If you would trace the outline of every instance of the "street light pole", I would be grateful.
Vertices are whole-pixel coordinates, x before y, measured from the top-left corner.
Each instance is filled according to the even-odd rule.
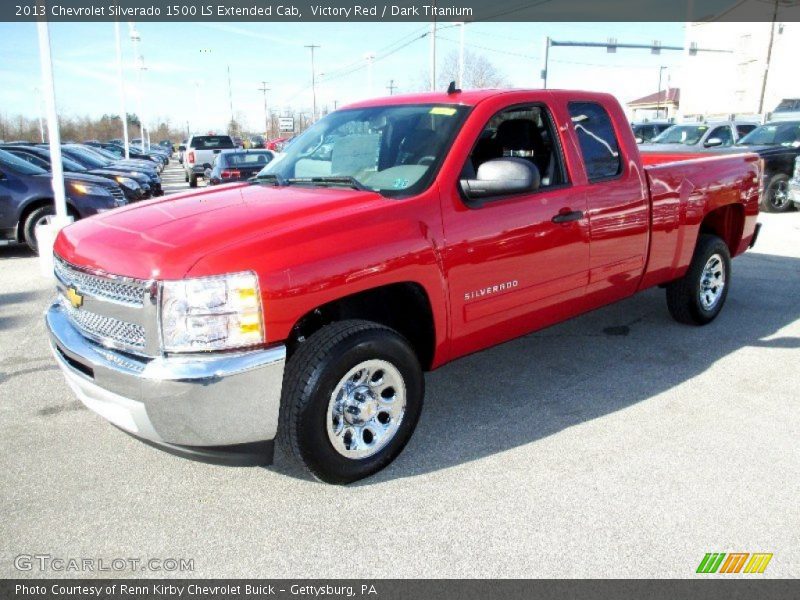
[[[436,91],[436,20],[435,16],[431,24],[431,28],[430,63],[431,74],[430,85],[430,91]],[[435,5],[435,0],[433,4]]]
[[[460,35],[459,58],[458,83],[458,87],[460,90],[464,85],[463,80],[464,76],[465,64],[465,22],[460,22]]]
[[[114,25],[115,29],[118,86],[119,88],[120,116],[122,123],[123,130],[124,150],[125,158],[129,160],[129,139],[127,121],[127,116],[125,102],[125,94],[123,74],[122,54],[121,45],[120,25],[117,20]]]
[[[144,70],[143,57],[139,51],[139,44],[141,37],[133,22],[129,22],[129,35],[133,46],[134,52],[135,67],[137,71],[137,110],[139,118],[140,132],[142,143],[142,149],[149,150],[147,142],[145,119],[143,107],[142,80],[142,71]]]
[[[551,38],[546,35],[545,39],[543,57],[543,67],[541,73],[542,85],[543,89],[547,89],[547,85],[549,64],[549,51],[551,44]]]

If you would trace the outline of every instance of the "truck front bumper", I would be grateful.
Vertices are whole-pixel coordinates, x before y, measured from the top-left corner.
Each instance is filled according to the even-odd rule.
[[[86,406],[126,432],[171,452],[208,461],[229,464],[266,464],[271,461],[272,441],[276,435],[286,350],[283,345],[248,352],[183,355],[145,359],[103,347],[85,338],[68,318],[61,302],[56,302],[46,311],[45,318],[53,353],[71,388]],[[244,460],[227,459],[237,454],[244,456]],[[253,451],[262,456],[257,461]]]

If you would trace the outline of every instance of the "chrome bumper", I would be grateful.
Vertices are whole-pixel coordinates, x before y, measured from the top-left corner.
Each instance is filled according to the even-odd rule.
[[[108,349],[88,340],[71,324],[61,303],[56,301],[46,312],[45,317],[53,353],[71,388],[86,406],[120,428],[140,438],[168,446],[213,447],[246,444],[274,439],[277,432],[279,408],[286,350],[283,345],[260,350],[237,353],[174,356],[143,359]]]

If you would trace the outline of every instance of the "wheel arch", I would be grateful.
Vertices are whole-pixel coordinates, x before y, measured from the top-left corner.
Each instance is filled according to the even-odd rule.
[[[415,352],[424,371],[430,369],[433,362],[437,343],[433,308],[428,292],[422,284],[412,281],[403,281],[371,288],[338,298],[308,311],[296,321],[286,342],[288,356],[291,356],[305,339],[326,325],[335,322],[350,319],[362,319],[382,324],[397,331],[408,340]]]
[[[27,200],[21,207],[16,227],[16,241],[20,242],[24,241],[24,230],[25,222],[30,214],[37,209],[50,204],[54,204],[54,199],[41,196]],[[79,214],[75,206],[67,198],[67,210],[69,215],[77,218]]]
[[[715,235],[723,240],[728,247],[731,257],[736,254],[743,236],[745,220],[745,213],[743,204],[733,203],[716,208],[705,215],[700,225],[698,237],[703,234],[710,234]]]

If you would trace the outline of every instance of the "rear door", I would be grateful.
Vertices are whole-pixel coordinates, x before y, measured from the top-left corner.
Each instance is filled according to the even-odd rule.
[[[576,174],[578,189],[586,195],[590,241],[589,278],[587,293],[590,306],[595,306],[630,295],[636,290],[645,266],[648,239],[649,199],[646,184],[637,158],[635,146],[626,148],[620,144],[620,140],[628,140],[630,135],[617,129],[614,123],[624,123],[624,116],[618,107],[609,107],[617,111],[613,118],[602,104],[592,101],[575,101],[567,103],[572,129],[582,157],[584,173]]]

